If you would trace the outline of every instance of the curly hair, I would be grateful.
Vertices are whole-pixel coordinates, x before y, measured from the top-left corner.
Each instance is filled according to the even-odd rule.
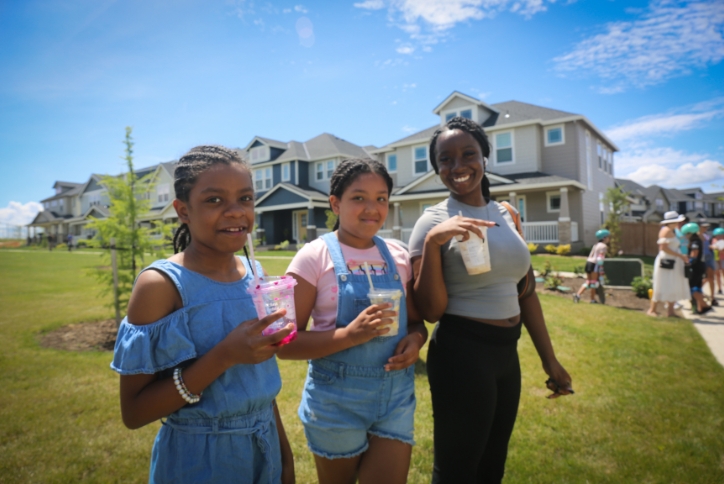
[[[341,199],[344,192],[355,179],[362,174],[373,173],[382,177],[386,184],[388,189],[388,196],[391,192],[393,187],[393,181],[385,166],[379,161],[368,158],[357,158],[353,159],[346,159],[340,163],[334,171],[330,180],[330,190],[329,194]],[[339,229],[339,218],[338,217],[333,230]]]
[[[238,164],[250,170],[249,166],[237,152],[223,146],[211,145],[201,145],[193,148],[180,158],[174,173],[174,186],[176,198],[184,202],[188,202],[190,193],[199,176],[213,165],[220,163],[227,165]],[[176,231],[173,240],[174,254],[182,251],[191,243],[191,234],[187,224],[183,223]]]
[[[439,135],[445,131],[460,130],[470,134],[478,143],[480,147],[485,161],[490,157],[490,143],[488,137],[481,125],[469,119],[457,116],[448,121],[443,127],[437,129],[432,136],[429,145],[429,153],[430,161],[436,174],[439,174],[439,168],[437,164],[436,153],[436,146]],[[490,184],[486,175],[481,183],[483,195],[486,201],[490,199]],[[487,165],[483,167],[487,170]]]

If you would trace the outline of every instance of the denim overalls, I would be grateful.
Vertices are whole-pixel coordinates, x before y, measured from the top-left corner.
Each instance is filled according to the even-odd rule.
[[[156,438],[152,453],[149,483],[180,482],[205,482],[278,483],[281,479],[281,455],[272,402],[282,387],[275,357],[256,365],[242,364],[231,367],[203,391],[201,399],[197,404],[187,405],[167,417]],[[158,321],[147,325],[135,326],[124,319],[120,326],[111,368],[122,375],[153,374],[169,371],[207,353],[242,322],[258,317],[247,290],[254,278],[245,259],[246,275],[242,280],[229,283],[215,281],[167,260],[158,260],[144,270],[154,269],[166,275],[175,285],[183,301],[183,307]]]
[[[407,335],[407,313],[403,286],[394,261],[384,241],[375,235],[374,241],[387,266],[387,274],[371,276],[375,288],[396,288],[402,291],[399,315],[400,325],[398,335],[389,337],[378,337],[368,342],[319,359],[311,360],[298,414],[303,422],[310,450],[316,454],[329,459],[354,457],[368,449],[368,434],[402,441],[413,445],[414,415],[416,403],[414,392],[414,365],[404,370],[385,371],[384,366],[393,354],[399,341]],[[367,275],[355,275],[349,272],[340,247],[336,233],[327,233],[322,238],[327,245],[333,262],[339,291],[336,327],[345,327],[371,304],[367,294],[370,288]]]

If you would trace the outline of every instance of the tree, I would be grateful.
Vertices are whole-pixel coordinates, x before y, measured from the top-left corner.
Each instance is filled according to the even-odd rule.
[[[143,225],[139,222],[150,210],[151,205],[147,194],[153,189],[152,174],[139,179],[134,171],[133,160],[133,151],[132,128],[126,126],[125,145],[125,158],[127,172],[118,176],[103,176],[100,183],[107,191],[109,202],[109,216],[103,219],[93,218],[87,227],[97,230],[92,245],[108,249],[102,256],[108,263],[106,267],[110,266],[110,241],[114,238],[118,260],[118,298],[116,310],[123,315],[139,268],[145,266],[145,254],[153,254],[158,258],[164,257],[163,248],[164,241],[171,237],[171,226],[160,222],[154,222],[153,226]],[[114,284],[112,271],[100,268],[96,273],[103,286],[102,294],[113,293]],[[154,235],[161,235],[160,241],[154,240]]]
[[[611,187],[605,192],[604,201],[608,204],[610,209],[606,220],[605,227],[610,231],[609,254],[615,255],[619,254],[620,247],[621,235],[620,218],[628,211],[630,204],[628,198],[628,194],[621,187]]]
[[[327,228],[330,232],[333,231],[333,230],[338,218],[336,214],[330,209],[326,209],[328,210],[325,210],[326,219],[325,224]]]

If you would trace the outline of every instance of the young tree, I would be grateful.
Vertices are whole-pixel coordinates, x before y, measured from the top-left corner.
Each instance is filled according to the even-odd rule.
[[[611,234],[609,245],[609,254],[614,256],[618,254],[620,249],[621,234],[620,219],[628,210],[630,205],[628,198],[628,194],[621,187],[611,187],[605,192],[604,201],[608,204],[610,209],[606,221],[605,225]]]
[[[101,183],[107,191],[109,202],[109,216],[103,219],[93,218],[87,227],[95,229],[96,233],[93,245],[109,249],[112,238],[117,249],[118,269],[118,289],[117,313],[124,314],[139,267],[145,266],[145,255],[152,254],[159,258],[164,257],[163,244],[166,239],[171,237],[171,225],[153,222],[154,227],[144,226],[138,222],[150,211],[150,201],[147,195],[153,188],[151,174],[139,179],[134,171],[133,160],[133,151],[132,128],[126,126],[125,145],[125,158],[127,172],[118,176],[102,176]],[[114,285],[113,276],[111,270],[98,270],[96,275],[103,284],[102,294],[112,293]],[[110,262],[110,250],[103,252],[103,258]],[[153,240],[153,231],[161,236],[161,240]]]

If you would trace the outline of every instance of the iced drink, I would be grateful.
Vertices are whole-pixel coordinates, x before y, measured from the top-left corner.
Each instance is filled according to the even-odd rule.
[[[469,232],[469,237],[467,241],[461,241],[462,235],[456,237],[466,269],[469,275],[475,275],[487,272],[491,270],[490,256],[487,238],[487,226],[478,227],[483,235],[483,239],[473,232]]]
[[[392,307],[388,308],[398,313],[393,319],[393,322],[387,326],[390,330],[389,332],[380,336],[393,336],[398,334],[399,328],[399,316],[400,304],[402,293],[400,289],[377,289],[369,291],[368,296],[372,304],[377,304],[392,303]]]
[[[295,340],[297,336],[295,307],[294,298],[294,286],[298,283],[292,276],[265,276],[258,279],[256,286],[249,287],[248,292],[252,297],[257,312],[258,318],[262,318],[280,309],[286,309],[285,316],[274,322],[262,331],[263,336],[275,333],[283,328],[290,323],[294,324],[294,328],[292,332],[278,344],[283,345]]]

